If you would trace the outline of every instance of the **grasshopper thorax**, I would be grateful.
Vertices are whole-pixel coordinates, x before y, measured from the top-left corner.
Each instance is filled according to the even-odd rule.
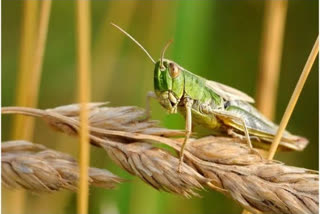
[[[167,59],[161,59],[156,62],[154,72],[154,89],[157,96],[161,105],[171,113],[177,113],[177,108],[184,94],[184,74],[183,70],[179,65],[172,61]]]

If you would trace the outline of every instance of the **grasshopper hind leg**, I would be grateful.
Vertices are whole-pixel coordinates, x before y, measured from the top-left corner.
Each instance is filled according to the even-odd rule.
[[[261,154],[258,151],[254,150],[250,140],[250,144],[249,144],[246,136],[240,134],[235,132],[232,127],[227,130],[227,134],[233,137],[238,138],[242,140],[246,139],[249,147],[252,154],[256,154],[261,158],[262,158]],[[255,136],[249,136],[249,139],[253,139],[254,140],[260,141],[260,138],[259,138]]]
[[[235,129],[231,128],[228,128],[227,130],[227,134],[233,137],[238,138],[242,140],[246,139],[246,136],[238,133],[233,130]],[[260,138],[256,136],[249,136],[251,140],[255,140],[259,142],[261,142]]]
[[[245,133],[245,138],[246,136],[248,146],[252,149],[253,148],[252,145],[249,134],[249,132],[246,125],[245,121],[241,118],[230,113],[230,112],[215,110],[213,110],[212,113],[216,115],[222,119],[222,120],[227,119],[232,119],[237,120],[242,124],[244,133]],[[237,134],[233,132],[232,132],[229,134]],[[228,135],[230,131],[228,129]]]
[[[186,98],[184,103],[186,110],[186,135],[183,143],[181,147],[180,154],[179,164],[178,168],[178,172],[182,172],[181,171],[184,155],[184,150],[187,143],[191,134],[192,128],[192,117],[191,110],[193,102],[191,99]]]
[[[232,119],[237,120],[240,122],[241,122],[245,136],[243,136],[235,132],[231,129],[228,130],[228,134],[232,136],[237,137],[241,139],[245,138],[248,146],[253,154],[256,154],[260,156],[260,158],[262,158],[260,154],[260,153],[255,150],[254,149],[252,145],[251,140],[252,137],[250,137],[248,129],[244,120],[244,119],[241,118],[229,112],[224,111],[220,111],[216,110],[216,111],[211,112],[216,115],[222,119]],[[255,138],[254,136],[253,138]]]

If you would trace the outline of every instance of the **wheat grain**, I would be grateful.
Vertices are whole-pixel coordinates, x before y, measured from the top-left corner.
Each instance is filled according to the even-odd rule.
[[[181,173],[177,172],[178,160],[175,154],[158,146],[158,144],[165,144],[177,151],[180,151],[181,138],[171,138],[167,136],[181,136],[182,131],[160,128],[155,121],[148,120],[144,111],[137,107],[121,107],[115,108],[103,107],[101,103],[93,103],[89,105],[90,139],[91,143],[105,149],[114,162],[130,173],[139,177],[147,183],[157,189],[179,194],[189,197],[193,195],[198,195],[198,190],[205,187],[213,189],[227,195],[237,202],[244,208],[254,213],[318,213],[318,172],[311,170],[286,165],[276,161],[266,160],[259,155],[251,152],[244,142],[235,138],[215,137],[211,136],[192,140],[186,147],[186,159],[183,164]],[[2,107],[2,113],[18,113],[40,117],[57,130],[73,135],[77,135],[79,127],[79,105],[70,105],[53,109],[43,110],[14,107]]]
[[[77,187],[77,183],[79,176],[78,164],[70,155],[51,150],[42,145],[32,143],[25,141],[9,141],[1,144],[2,154],[2,183],[5,187],[13,189],[21,188],[36,192],[48,192],[57,191],[61,189],[67,189],[76,191]],[[89,168],[89,182],[91,185],[109,189],[113,188],[123,180],[108,171],[96,168]]]

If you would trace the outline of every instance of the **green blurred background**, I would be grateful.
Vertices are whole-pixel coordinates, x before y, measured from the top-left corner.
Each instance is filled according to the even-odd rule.
[[[118,1],[109,1],[91,1],[92,35],[92,101],[110,101],[112,106],[133,105],[144,106],[147,91],[153,90],[153,64],[135,44],[110,25],[111,21],[119,25],[141,42],[154,58],[159,58],[161,49],[170,38],[174,40],[165,57],[172,59],[192,72],[207,78],[230,85],[254,96],[259,66],[265,1],[247,0],[235,1],[191,1],[138,1],[128,0]],[[90,200],[89,205],[90,213],[240,213],[242,209],[236,203],[220,194],[209,190],[201,192],[202,198],[187,199],[167,193],[157,191],[120,169],[111,162],[104,152],[91,146],[91,166],[105,168],[131,181],[120,185],[114,190],[90,189]],[[43,68],[39,101],[39,108],[48,108],[77,102],[76,61],[75,1],[53,1]],[[289,1],[283,48],[283,53],[275,121],[279,123],[291,95],[318,33],[318,0],[293,0]],[[276,158],[288,164],[318,170],[318,59],[312,70],[288,126],[289,131],[308,138],[311,142],[304,152],[284,153],[277,154]],[[22,13],[24,1],[2,0],[2,106],[14,105],[19,52]],[[62,191],[51,194],[40,195],[28,193],[25,213],[75,213],[75,193]],[[37,122],[33,141],[77,156],[78,143],[76,139],[52,131],[40,121]],[[184,128],[184,119],[179,115],[167,115],[158,103],[152,102],[152,117],[161,121],[164,126],[171,128]],[[4,116],[2,120],[2,140],[10,140],[11,116]],[[4,207],[15,205],[6,203],[5,191],[2,196]]]

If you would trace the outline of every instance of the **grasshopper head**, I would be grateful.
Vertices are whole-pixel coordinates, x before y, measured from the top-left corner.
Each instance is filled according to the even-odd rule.
[[[167,59],[161,59],[155,64],[154,77],[154,89],[157,96],[159,100],[161,105],[171,113],[176,113],[179,102],[183,95],[184,87],[184,78],[183,71],[179,65],[172,61]]]
[[[115,24],[111,23],[111,24],[127,36],[139,46],[145,53],[155,65],[154,76],[154,86],[156,94],[158,97],[161,105],[169,111],[169,112],[174,113],[177,111],[177,107],[182,96],[184,91],[184,82],[183,69],[174,62],[166,59],[164,59],[164,54],[166,50],[172,42],[172,39],[166,44],[163,50],[161,55],[161,59],[157,62],[155,61],[144,47],[128,33],[124,30]]]

